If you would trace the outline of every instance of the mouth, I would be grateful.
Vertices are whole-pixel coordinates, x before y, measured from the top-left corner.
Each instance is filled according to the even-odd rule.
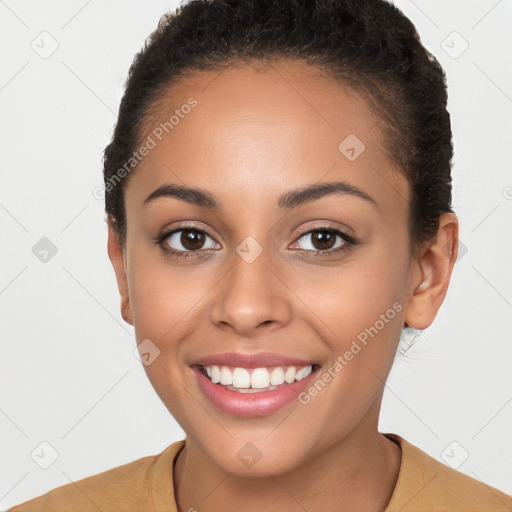
[[[200,387],[207,398],[222,411],[232,415],[248,417],[264,416],[273,413],[293,401],[311,382],[320,369],[320,364],[313,363],[308,365],[262,367],[254,368],[228,366],[224,365],[204,365],[196,364],[192,366]]]
[[[241,393],[259,393],[282,388],[294,383],[299,382],[308,376],[320,366],[316,364],[312,364],[303,367],[289,366],[284,366],[253,368],[235,367],[215,365],[205,366],[199,365],[199,371],[213,383],[231,391]]]

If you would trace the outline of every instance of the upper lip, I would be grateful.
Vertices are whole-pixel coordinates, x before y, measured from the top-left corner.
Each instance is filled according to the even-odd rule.
[[[252,368],[284,366],[292,366],[303,367],[316,364],[313,361],[295,358],[270,352],[247,353],[237,352],[223,353],[202,357],[194,361],[193,365],[210,366],[214,365],[235,367]]]

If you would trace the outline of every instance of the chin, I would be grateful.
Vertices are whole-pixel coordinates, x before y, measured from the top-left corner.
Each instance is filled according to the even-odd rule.
[[[309,457],[306,452],[298,451],[297,447],[303,447],[307,441],[300,440],[289,444],[283,443],[282,437],[277,436],[271,440],[267,437],[268,431],[256,433],[253,437],[249,433],[238,439],[229,438],[222,442],[215,442],[205,433],[205,440],[202,444],[203,449],[214,463],[225,471],[235,476],[259,478],[271,476],[277,476],[292,471],[301,465]]]

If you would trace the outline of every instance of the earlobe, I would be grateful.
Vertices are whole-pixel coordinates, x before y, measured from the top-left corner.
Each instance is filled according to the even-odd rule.
[[[449,284],[452,271],[457,257],[458,243],[458,220],[454,213],[443,213],[440,218],[438,232],[435,240],[423,250],[417,261],[419,272],[414,275],[416,282],[412,284],[412,292],[408,299],[405,319],[406,325],[420,330],[425,329],[431,325],[444,300]],[[416,278],[419,273],[420,279]]]
[[[108,222],[108,247],[107,247],[109,258],[113,266],[120,295],[121,307],[121,313],[124,320],[133,326],[132,314],[130,302],[127,275],[126,258],[116,232],[110,220]]]

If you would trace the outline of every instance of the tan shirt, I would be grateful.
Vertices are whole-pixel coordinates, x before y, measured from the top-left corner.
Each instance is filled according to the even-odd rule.
[[[82,512],[86,511],[119,512],[131,511],[144,512],[177,512],[173,483],[173,463],[187,440],[182,440],[172,444],[158,455],[145,457],[112,469],[54,489],[43,495],[12,508],[7,512],[37,512],[41,511],[64,512]],[[439,462],[398,435],[385,433],[384,435],[399,444],[403,454],[398,478],[393,494],[385,512],[423,512],[427,511],[444,512],[512,512],[512,497],[496,489]],[[196,504],[197,511],[206,510],[201,504]]]

